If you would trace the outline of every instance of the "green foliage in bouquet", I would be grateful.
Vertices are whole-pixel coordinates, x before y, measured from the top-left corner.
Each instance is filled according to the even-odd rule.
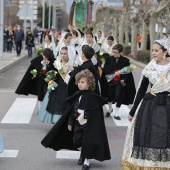
[[[44,49],[41,47],[42,48],[38,48],[36,51],[36,55],[38,56],[42,54]]]

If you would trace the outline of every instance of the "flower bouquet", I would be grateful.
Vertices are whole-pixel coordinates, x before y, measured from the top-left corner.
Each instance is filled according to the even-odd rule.
[[[133,65],[132,65],[125,67],[118,71],[119,74],[126,74],[130,73],[135,70],[136,70],[137,67]],[[109,82],[117,75],[115,74],[109,74],[105,76],[105,77],[107,81],[108,82]]]

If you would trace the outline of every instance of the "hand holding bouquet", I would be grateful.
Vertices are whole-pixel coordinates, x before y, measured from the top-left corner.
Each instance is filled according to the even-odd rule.
[[[35,69],[34,69],[29,72],[33,75],[32,79],[34,79],[37,75],[37,70]]]
[[[137,67],[133,65],[131,65],[126,67],[125,67],[120,70],[115,72],[115,74],[109,74],[105,76],[105,77],[107,81],[108,82],[109,82],[116,76],[122,74],[126,74],[130,73],[135,70],[136,70]]]

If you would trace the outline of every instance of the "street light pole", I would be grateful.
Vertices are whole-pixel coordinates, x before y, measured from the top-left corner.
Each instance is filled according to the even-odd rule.
[[[3,34],[4,24],[4,0],[1,0],[0,7],[0,15],[1,13],[0,18],[0,36],[1,34],[0,39],[0,58],[2,61],[3,57],[3,48],[4,34],[3,36],[4,32]]]
[[[54,30],[56,26],[56,4],[55,0],[53,0],[53,17],[52,24]]]
[[[51,0],[49,0],[49,16],[48,25],[48,29],[50,29],[51,21]]]
[[[34,15],[33,4],[33,0],[31,0],[31,6],[33,13],[32,11],[31,22],[31,30],[33,33],[33,26],[34,22],[33,19]]]
[[[45,0],[43,0],[43,10],[42,23],[42,27],[44,30],[45,26]]]

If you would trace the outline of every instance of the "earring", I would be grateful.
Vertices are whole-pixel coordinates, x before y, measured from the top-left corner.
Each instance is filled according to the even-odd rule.
[[[166,55],[163,55],[163,59],[167,58],[166,57]]]

